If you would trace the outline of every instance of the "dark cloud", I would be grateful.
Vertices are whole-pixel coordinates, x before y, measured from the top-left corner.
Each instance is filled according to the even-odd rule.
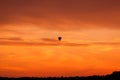
[[[40,39],[45,42],[58,42],[58,40],[56,39],[44,38]]]
[[[5,41],[5,40],[14,41],[22,41],[24,39],[17,37],[10,37],[8,38],[0,38],[0,40]]]
[[[12,24],[33,24],[38,26],[41,28],[56,30],[75,30],[83,28],[100,28],[102,27],[107,28],[111,28],[116,29],[120,28],[120,22],[119,24],[120,18],[120,1],[118,0],[18,0],[0,0],[0,23],[1,25]]]

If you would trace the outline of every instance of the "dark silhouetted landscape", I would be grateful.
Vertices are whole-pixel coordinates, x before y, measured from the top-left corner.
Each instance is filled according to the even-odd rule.
[[[104,75],[100,76],[95,75],[93,76],[88,76],[84,77],[86,76],[83,76],[79,77],[81,76],[71,77],[24,77],[16,78],[10,77],[12,78],[8,77],[0,77],[0,80],[8,80],[6,79],[13,80],[34,80],[32,79],[36,80],[40,79],[38,80],[120,80],[120,71],[116,71],[111,74]]]

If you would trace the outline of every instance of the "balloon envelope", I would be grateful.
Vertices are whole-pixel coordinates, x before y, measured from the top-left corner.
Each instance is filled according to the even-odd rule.
[[[61,41],[62,39],[62,37],[58,37],[58,40]]]

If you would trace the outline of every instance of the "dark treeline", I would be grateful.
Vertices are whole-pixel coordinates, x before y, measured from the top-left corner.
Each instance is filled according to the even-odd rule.
[[[93,76],[81,77],[75,76],[77,77],[47,77],[43,78],[35,77],[27,77],[15,78],[1,77],[0,76],[0,80],[120,80],[120,71],[116,71],[111,74],[102,76]]]

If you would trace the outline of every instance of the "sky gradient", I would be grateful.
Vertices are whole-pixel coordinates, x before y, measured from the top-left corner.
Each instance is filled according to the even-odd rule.
[[[118,0],[0,0],[0,76],[16,77],[25,76],[35,76],[39,77],[50,76],[79,76],[96,75],[100,75],[104,74],[109,73],[116,70],[120,70],[120,64],[119,66],[120,60],[119,58],[120,56],[120,1]],[[56,37],[61,36],[63,37],[62,41],[58,41]]]

